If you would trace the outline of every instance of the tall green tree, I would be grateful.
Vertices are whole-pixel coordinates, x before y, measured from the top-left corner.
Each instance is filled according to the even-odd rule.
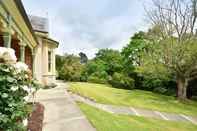
[[[59,75],[60,79],[66,80],[69,81],[80,81],[81,75],[83,69],[83,65],[80,62],[80,57],[73,55],[66,54],[63,56],[64,62],[61,67],[59,71]]]
[[[196,0],[170,0],[166,1],[154,0],[153,2],[153,6],[147,13],[153,26],[152,30],[149,31],[149,37],[152,42],[152,51],[147,56],[151,59],[153,63],[158,63],[164,65],[168,69],[175,74],[177,83],[177,90],[178,88],[177,94],[179,99],[186,99],[187,93],[188,82],[196,77],[197,65],[197,47],[195,29],[196,31],[196,26],[197,11]]]
[[[113,75],[114,72],[121,72],[122,68],[123,68],[122,63],[123,61],[121,60],[123,60],[121,55],[119,51],[111,49],[102,49],[97,52],[99,53],[96,53],[95,61],[99,61],[97,60],[103,61],[104,65],[106,65],[106,71],[109,75]]]
[[[79,53],[80,58],[80,62],[83,64],[86,64],[88,62],[88,58],[86,54],[82,52]]]
[[[61,55],[56,55],[56,70],[59,71],[61,69],[65,62],[65,57]]]
[[[124,61],[129,62],[127,63],[132,63],[133,65],[140,66],[142,63],[141,56],[141,52],[143,52],[144,51],[146,46],[145,33],[141,31],[139,32],[134,34],[134,36],[132,36],[128,45],[123,48],[121,53],[124,59]]]

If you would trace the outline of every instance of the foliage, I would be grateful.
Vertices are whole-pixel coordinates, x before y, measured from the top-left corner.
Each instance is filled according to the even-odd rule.
[[[26,117],[27,119],[27,114],[28,112],[26,107],[27,107],[26,101],[28,94],[36,90],[37,90],[38,85],[37,84],[34,80],[32,80],[28,71],[22,70],[17,69],[15,66],[7,64],[2,64],[1,62],[0,67],[0,94],[0,130],[7,130],[12,131],[21,130],[19,131],[25,130],[25,129],[22,122]]]
[[[123,68],[122,65],[122,57],[119,51],[111,49],[101,49],[97,52],[99,53],[96,53],[95,61],[99,60],[102,61],[106,68],[105,70],[108,74],[108,75],[112,76],[114,72],[121,72],[122,68]]]
[[[83,66],[80,62],[80,58],[76,56],[72,55],[67,55],[66,53],[64,57],[62,57],[62,58],[64,62],[62,62],[62,67],[58,70],[59,78],[67,81],[80,81],[81,77],[81,73],[82,73]]]
[[[86,64],[88,62],[88,58],[86,54],[82,52],[79,53],[80,59],[81,64]]]
[[[150,91],[154,91],[158,93],[167,94],[171,94],[171,95],[175,94],[175,87],[176,83],[173,77],[173,73],[172,75],[171,72],[161,64],[157,64],[151,65],[151,63],[147,64],[143,64],[145,65],[143,66],[136,67],[135,72],[136,72],[138,76],[136,77],[141,78],[138,82],[140,83],[140,86],[137,86],[138,89],[141,89]]]
[[[59,74],[60,72],[60,71],[65,62],[65,57],[60,55],[56,55],[56,69],[58,72]]]
[[[149,58],[153,60],[152,62],[162,64],[172,72],[176,76],[177,86],[177,95],[179,99],[187,99],[187,91],[188,85],[190,80],[194,79],[197,75],[197,61],[196,63],[197,55],[196,33],[197,11],[197,4],[196,0],[186,0],[188,1],[181,0],[173,1],[175,0],[170,0],[166,3],[159,0],[153,1],[153,6],[147,13],[153,25],[153,28],[149,30],[148,34],[153,44],[152,48],[153,50],[148,54]]]
[[[11,131],[25,131],[25,126],[23,122],[27,117],[28,110],[26,101],[29,99],[28,95],[35,93],[39,86],[36,81],[32,79],[31,74],[29,70],[27,65],[21,62],[16,62],[16,58],[14,50],[10,48],[0,47],[0,130]]]
[[[123,58],[119,51],[114,50],[110,49],[102,49],[100,50],[99,50],[94,59],[88,62],[88,63],[85,70],[87,76],[87,80],[88,82],[101,83],[108,83],[115,87],[120,88],[129,88],[129,89],[133,88],[133,83],[134,83],[132,79],[128,77],[126,73],[125,74],[123,73],[124,67],[123,62]]]
[[[135,87],[134,84],[134,80],[133,79],[129,77],[124,74],[115,72],[112,77],[112,78],[113,79],[108,82],[114,87],[118,88],[133,89]]]
[[[107,73],[108,72],[102,71],[100,72],[95,72],[91,74],[88,78],[88,82],[98,83],[103,84],[108,82],[109,77]]]
[[[146,44],[145,33],[141,31],[137,33],[135,33],[133,37],[131,37],[129,44],[125,47],[123,48],[121,53],[123,56],[125,61],[127,61],[131,63],[133,64],[131,65],[138,65],[138,66],[142,64],[141,61],[142,63],[141,58],[141,52],[143,52],[144,51],[146,47]]]
[[[170,87],[173,87],[173,85],[170,85],[171,81],[173,81],[172,75],[163,65],[156,62],[154,63],[149,62],[151,61],[150,57],[146,56],[152,51],[152,44],[149,39],[147,33],[143,32],[139,31],[141,32],[136,33],[131,39],[128,45],[123,48],[121,53],[123,57],[124,61],[124,71],[130,77],[134,79],[135,81],[135,86],[136,88],[150,91],[155,91],[162,94],[172,92]]]

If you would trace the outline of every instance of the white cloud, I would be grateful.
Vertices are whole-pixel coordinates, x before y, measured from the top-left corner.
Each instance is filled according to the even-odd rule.
[[[143,17],[144,13],[143,9],[142,2],[135,0],[99,0],[84,0],[83,2],[80,0],[72,0],[74,1],[66,0],[60,0],[55,5],[53,0],[44,0],[39,4],[34,0],[29,0],[24,2],[26,8],[30,14],[39,15],[44,13],[42,12],[48,12],[48,16],[50,21],[50,26],[51,36],[60,41],[60,46],[56,53],[72,53],[77,54],[82,51],[92,58],[97,51],[101,48],[110,48],[119,49],[123,47],[128,41],[131,35],[136,31],[140,29],[144,29],[143,22]]]

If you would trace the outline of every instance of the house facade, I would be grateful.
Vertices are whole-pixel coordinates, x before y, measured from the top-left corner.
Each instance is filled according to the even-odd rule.
[[[49,32],[45,26],[47,27],[47,19],[33,16],[28,16],[26,13],[22,3],[21,0],[0,0],[0,46],[3,47],[12,48],[15,50],[15,54],[17,58],[17,60],[23,62],[27,64],[29,68],[32,72],[33,77],[37,79],[41,83],[44,85],[50,85],[54,83],[55,81],[55,77],[56,73],[55,68],[55,50],[58,46],[58,42],[50,38],[49,33]]]

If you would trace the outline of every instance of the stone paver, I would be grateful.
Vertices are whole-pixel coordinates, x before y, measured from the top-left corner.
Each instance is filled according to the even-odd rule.
[[[37,101],[38,101],[44,105],[45,109],[44,116],[43,131],[96,131],[96,129],[92,127],[92,126],[86,118],[85,116],[80,110],[74,101],[67,92],[66,90],[67,86],[66,84],[59,81],[57,82],[58,86],[57,87],[52,89],[42,90],[38,91],[37,96]]]
[[[197,124],[197,117],[193,117],[180,114],[167,113],[163,112],[156,111],[145,109],[136,108],[132,107],[123,107],[110,105],[100,104],[90,100],[90,99],[85,98],[75,94],[71,94],[73,98],[77,101],[80,101],[93,106],[95,107],[111,113],[117,114],[130,115],[142,116],[147,117],[161,119],[165,120],[178,121],[183,121],[192,122],[193,124]]]
[[[166,113],[162,112],[162,113],[168,120],[179,121],[188,121],[188,120],[181,116],[182,115],[176,114]]]
[[[162,117],[158,114],[151,110],[147,110],[143,109],[135,108],[136,112],[138,112],[139,115],[147,117],[155,118],[162,119]]]
[[[135,115],[135,112],[134,112],[130,109],[126,107],[121,107],[113,106],[105,105],[104,107],[106,108],[112,112],[117,114],[130,115]]]

